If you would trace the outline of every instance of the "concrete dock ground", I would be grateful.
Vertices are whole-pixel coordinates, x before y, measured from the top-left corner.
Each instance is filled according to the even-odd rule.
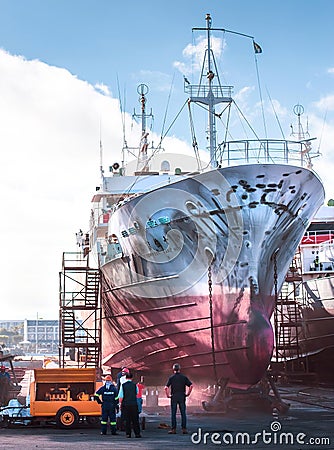
[[[334,449],[334,388],[294,385],[280,386],[279,391],[284,401],[291,404],[287,414],[276,416],[267,411],[249,407],[234,409],[226,414],[206,412],[199,407],[188,407],[188,435],[182,435],[179,427],[176,435],[169,435],[166,427],[170,422],[169,406],[145,410],[146,425],[141,439],[127,439],[123,431],[116,436],[101,436],[99,428],[82,425],[72,430],[61,430],[52,425],[41,427],[35,426],[13,425],[9,428],[0,428],[0,441],[2,449],[74,449],[79,450],[106,448],[120,450],[132,448],[141,449],[169,450],[174,448],[191,449],[199,448],[260,449],[287,449],[291,448],[302,449]],[[181,420],[178,415],[178,425]]]

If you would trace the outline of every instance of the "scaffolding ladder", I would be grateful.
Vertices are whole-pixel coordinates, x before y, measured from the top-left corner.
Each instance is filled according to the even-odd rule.
[[[68,360],[68,355],[72,361],[75,361],[78,368],[100,367],[101,355],[101,328],[100,273],[99,269],[89,267],[89,254],[85,257],[82,252],[64,252],[62,260],[62,270],[59,274],[59,362],[61,367],[64,367]]]
[[[301,361],[301,356],[300,341],[303,334],[303,327],[301,314],[298,299],[300,300],[303,290],[301,271],[301,261],[300,252],[297,251],[287,273],[281,290],[276,299],[276,304],[274,312],[275,332],[275,345],[274,362],[282,364],[285,371],[296,372],[294,371],[306,370],[305,363]]]

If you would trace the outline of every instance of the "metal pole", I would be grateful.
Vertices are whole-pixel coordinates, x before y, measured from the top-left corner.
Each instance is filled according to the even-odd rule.
[[[206,17],[207,25],[207,43],[208,47],[207,51],[208,57],[208,71],[207,75],[208,81],[208,116],[209,138],[210,162],[213,168],[217,166],[216,161],[216,140],[215,119],[214,96],[212,89],[212,81],[214,77],[214,74],[211,69],[211,38],[210,34],[211,30],[211,18],[208,13]]]
[[[38,313],[37,311],[36,326],[36,335],[35,350],[36,355],[38,352]]]

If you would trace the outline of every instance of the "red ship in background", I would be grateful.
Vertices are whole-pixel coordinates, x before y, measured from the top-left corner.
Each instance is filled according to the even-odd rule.
[[[306,233],[302,240],[300,247],[301,256],[303,285],[307,294],[300,305],[301,316],[304,325],[300,343],[301,355],[312,355],[327,350],[333,355],[334,345],[334,206],[322,206],[318,211]]]
[[[140,85],[142,134],[138,148],[138,160],[134,172],[130,173],[130,165],[114,164],[108,178],[101,169],[102,179],[100,189],[94,194],[90,227],[90,242],[102,274],[102,298],[103,364],[117,369],[123,364],[145,375],[146,384],[163,384],[174,362],[178,362],[189,377],[204,385],[224,382],[226,386],[247,389],[259,382],[265,373],[272,356],[274,341],[270,319],[275,306],[275,288],[280,288],[295,252],[312,218],[324,200],[324,190],[321,182],[311,168],[311,148],[309,140],[292,141],[275,139],[261,139],[228,141],[226,128],[223,141],[218,145],[216,120],[226,114],[228,124],[233,105],[232,86],[222,86],[212,49],[212,33],[226,30],[212,28],[211,17],[207,14],[205,28],[194,29],[206,33],[206,48],[199,85],[185,83],[185,91],[189,97],[189,104],[200,104],[208,114],[208,147],[211,159],[204,169],[199,159],[185,159],[186,166],[181,166],[180,155],[163,153],[153,149],[151,155],[146,126],[146,95],[148,91],[145,85]],[[219,115],[215,110],[220,103],[224,106]],[[274,282],[274,263],[279,278]],[[256,51],[261,51],[250,35]]]
[[[316,214],[302,239],[295,256],[293,264],[294,273],[288,272],[286,283],[282,292],[286,292],[287,303],[283,301],[282,310],[278,322],[277,342],[278,346],[276,357],[277,362],[284,362],[290,374],[305,372],[317,377],[321,381],[333,383],[334,319],[334,206],[322,206]],[[334,202],[330,199],[329,204]]]

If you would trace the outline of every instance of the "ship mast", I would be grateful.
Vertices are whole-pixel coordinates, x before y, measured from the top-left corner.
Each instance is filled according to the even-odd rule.
[[[132,118],[141,118],[141,124],[142,132],[139,147],[139,152],[137,162],[137,171],[148,172],[149,170],[147,149],[148,151],[148,136],[149,134],[146,129],[146,122],[147,118],[153,118],[152,110],[148,113],[146,113],[146,95],[149,91],[148,86],[144,84],[140,84],[137,89],[137,93],[140,95],[139,100],[141,107],[141,111],[139,115],[134,111]]]
[[[308,124],[307,122],[307,127],[305,133],[303,127],[303,126],[301,122],[301,117],[304,112],[304,108],[302,105],[298,104],[294,106],[293,111],[296,116],[297,116],[298,120],[297,128],[297,132],[295,132],[292,125],[291,126],[291,135],[295,137],[300,141],[309,138]]]
[[[293,125],[291,125],[291,136],[297,139],[297,141],[303,143],[303,148],[301,152],[301,164],[303,165],[305,161],[307,166],[311,170],[313,166],[311,159],[311,155],[310,155],[312,148],[311,140],[315,140],[310,137],[308,129],[308,121],[306,126],[306,130],[305,132],[301,121],[301,117],[304,112],[304,108],[301,104],[296,104],[293,109],[294,114],[297,116],[298,120],[297,127],[297,131],[294,130]]]
[[[206,28],[193,28],[193,30],[199,30],[206,31],[207,35],[207,47],[205,52],[200,80],[198,85],[188,84],[184,86],[186,92],[189,96],[189,102],[201,103],[208,106],[208,148],[210,155],[210,163],[211,167],[217,167],[216,151],[217,147],[216,124],[215,105],[219,103],[232,103],[232,86],[222,86],[220,82],[217,68],[213,52],[211,46],[211,31],[214,30],[211,26],[212,22],[210,14],[206,14],[206,20],[207,24]],[[206,78],[206,85],[203,81],[204,77]]]

